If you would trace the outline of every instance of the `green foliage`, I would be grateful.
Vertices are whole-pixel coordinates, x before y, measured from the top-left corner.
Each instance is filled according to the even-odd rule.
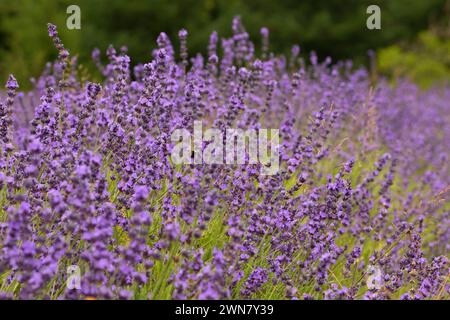
[[[65,26],[67,1],[28,0],[6,1],[0,0],[0,79],[3,84],[9,73],[13,73],[18,79],[21,86],[31,77],[39,75],[45,66],[46,62],[52,60],[56,57],[57,53],[52,43],[47,34],[47,22],[53,22],[61,26]],[[77,52],[81,50],[79,41],[81,38],[65,28],[60,28],[61,37],[64,39],[65,44],[70,51]]]
[[[450,80],[450,39],[441,38],[431,31],[424,31],[419,34],[418,39],[415,44],[408,48],[404,48],[398,45],[392,45],[379,51],[378,62],[380,71],[387,74],[391,75],[394,79],[398,77],[405,77],[409,78],[424,88],[429,87],[437,82],[445,82]]]
[[[278,53],[289,53],[291,43],[299,43],[305,53],[315,49],[321,58],[329,55],[334,59],[352,58],[358,63],[367,63],[367,50],[380,48],[402,40],[412,40],[418,31],[426,29],[430,17],[438,17],[446,0],[381,0],[375,1],[363,0],[357,1],[325,0],[309,1],[287,0],[283,1],[261,0],[179,0],[175,1],[159,0],[53,0],[18,0],[12,1],[0,0],[0,81],[4,82],[9,73],[14,73],[21,83],[22,88],[27,86],[28,77],[39,75],[47,61],[55,57],[56,52],[47,36],[46,23],[51,22],[57,24],[65,45],[72,54],[79,54],[81,62],[90,70],[95,69],[90,62],[91,53],[95,46],[105,50],[110,43],[118,47],[126,45],[134,62],[148,61],[157,36],[162,31],[166,32],[172,39],[176,39],[178,30],[185,28],[189,31],[188,42],[190,54],[205,52],[209,35],[213,31],[218,31],[221,37],[230,36],[232,16],[240,15],[252,38],[258,43],[259,31],[263,25],[270,29],[271,50]],[[367,6],[374,3],[380,5],[382,17],[382,30],[370,30],[366,29]],[[80,5],[81,11],[81,30],[67,30],[66,25],[66,7],[72,4]],[[176,48],[178,41],[173,41]]]

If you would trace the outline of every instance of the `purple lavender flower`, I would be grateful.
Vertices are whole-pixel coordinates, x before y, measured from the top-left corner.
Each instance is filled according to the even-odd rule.
[[[366,68],[353,69],[351,62],[335,62],[329,57],[322,61],[311,51],[309,62],[300,57],[300,46],[293,46],[289,58],[269,52],[269,29],[261,28],[261,50],[257,50],[239,16],[232,21],[232,37],[219,39],[217,32],[211,33],[206,56],[188,54],[188,32],[183,29],[178,33],[180,51],[178,57],[167,34],[160,33],[150,60],[134,67],[125,47],[106,49],[107,64],[101,63],[101,52],[94,49],[92,57],[104,78],[98,83],[79,79],[76,57],[70,57],[54,25],[48,24],[48,32],[59,54],[56,62],[46,64],[43,74],[32,81],[33,90],[21,93],[13,75],[6,81],[6,95],[0,102],[0,298],[25,299],[257,299],[448,299],[449,216],[446,205],[449,189],[449,157],[448,87],[423,91],[404,79],[393,87],[382,79],[374,84]],[[170,157],[175,145],[171,138],[174,129],[193,130],[195,120],[222,133],[231,128],[259,132],[265,128],[279,128],[280,171],[273,175],[260,175],[262,163],[216,164],[196,163],[175,165]],[[79,270],[76,289],[67,287],[67,268]],[[213,141],[203,141],[193,145],[204,152]],[[195,151],[189,158],[198,161]],[[376,277],[376,286],[367,281]]]

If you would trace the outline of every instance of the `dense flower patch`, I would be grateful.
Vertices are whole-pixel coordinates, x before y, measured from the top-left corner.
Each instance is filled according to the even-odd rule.
[[[331,63],[331,58],[320,63],[313,52],[308,63],[299,58],[300,48],[294,45],[290,57],[278,56],[269,51],[269,30],[261,29],[262,43],[259,57],[238,17],[233,22],[231,39],[220,39],[216,33],[211,34],[207,57],[188,54],[188,32],[179,32],[180,54],[176,53],[168,37],[163,32],[157,40],[158,48],[148,63],[131,68],[126,49],[107,49],[108,64],[104,65],[97,49],[92,57],[105,78],[102,83],[89,82],[80,75],[76,60],[64,47],[53,24],[47,28],[60,55],[34,83],[32,92],[19,92],[17,83],[12,75],[6,85],[7,96],[0,102],[0,293],[2,298],[101,299],[256,299],[429,299],[448,298],[449,207],[450,91],[448,87],[422,92],[405,80],[393,88],[380,79],[375,85],[365,69],[354,70],[350,62]],[[178,127],[191,131],[195,120],[201,120],[205,128],[280,128],[280,171],[274,175],[260,175],[259,165],[174,165],[171,161],[171,132]],[[74,266],[80,268],[80,287],[67,286],[67,269]]]

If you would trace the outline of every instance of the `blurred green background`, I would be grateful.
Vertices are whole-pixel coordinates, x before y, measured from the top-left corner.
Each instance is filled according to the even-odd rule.
[[[178,1],[154,0],[0,0],[0,79],[3,83],[9,73],[14,73],[21,83],[22,88],[29,86],[29,78],[40,74],[46,62],[56,58],[56,51],[47,35],[46,22],[57,24],[63,42],[72,54],[79,54],[79,59],[91,72],[95,72],[90,59],[92,50],[97,47],[104,51],[110,43],[117,47],[126,45],[134,63],[148,61],[158,35],[162,31],[166,32],[177,47],[176,35],[179,29],[185,28],[189,31],[188,44],[190,53],[205,52],[210,32],[216,30],[222,38],[231,35],[231,23],[233,16],[240,15],[247,30],[259,49],[260,40],[259,31],[262,26],[270,28],[270,50],[276,53],[288,53],[293,44],[299,44],[304,55],[315,49],[320,58],[332,57],[334,61],[344,59],[353,59],[356,65],[369,64],[368,49],[377,51],[378,71],[392,77],[407,76],[424,87],[450,79],[449,0],[316,0],[312,1],[290,0],[182,0]],[[372,3],[381,7],[381,30],[367,30],[366,25],[366,7]],[[71,3],[81,7],[81,30],[67,30],[66,25],[66,9]]]

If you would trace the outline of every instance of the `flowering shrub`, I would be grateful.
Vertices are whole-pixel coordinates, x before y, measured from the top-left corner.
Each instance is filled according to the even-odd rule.
[[[3,298],[100,299],[407,299],[448,298],[449,202],[450,88],[422,92],[406,81],[393,88],[382,81],[372,88],[366,69],[352,70],[351,62],[331,64],[331,58],[320,63],[313,52],[308,67],[299,56],[300,47],[294,46],[290,57],[277,56],[269,51],[269,31],[263,27],[260,57],[238,17],[233,22],[233,37],[220,42],[217,33],[211,34],[207,57],[188,55],[188,31],[179,31],[180,53],[176,54],[168,37],[162,32],[150,62],[131,68],[126,49],[107,49],[108,64],[103,66],[98,49],[92,56],[104,76],[104,83],[93,83],[81,78],[75,61],[59,38],[55,25],[47,26],[59,54],[57,61],[48,65],[42,76],[33,80],[34,90],[20,93],[13,75],[6,84],[7,96],[0,103],[1,156],[0,161],[0,293]],[[260,175],[259,164],[210,165],[204,164],[175,165],[171,161],[171,132],[179,127],[191,131],[195,120],[200,120],[205,127],[255,129],[280,128],[280,169],[275,175]],[[80,286],[67,285],[67,270],[80,270]]]

